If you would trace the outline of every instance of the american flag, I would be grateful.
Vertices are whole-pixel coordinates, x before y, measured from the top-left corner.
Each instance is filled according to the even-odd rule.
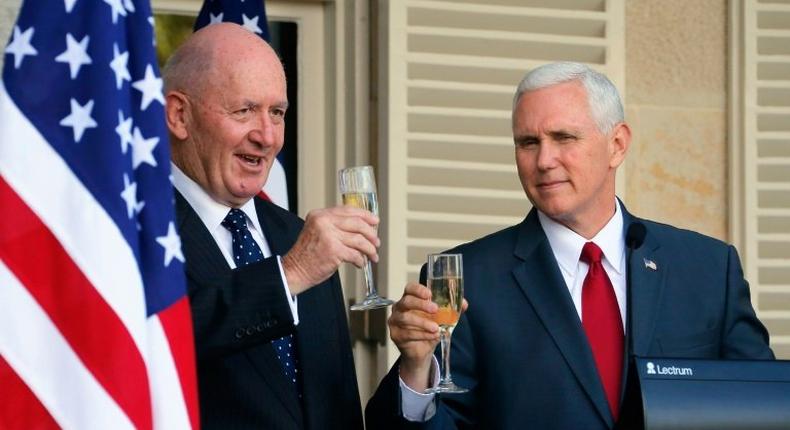
[[[162,83],[156,63],[152,12],[147,0],[66,0],[58,1],[25,1],[5,51],[0,96],[0,393],[0,428],[173,429],[199,427],[191,320],[183,270],[184,259],[175,225],[167,133],[164,118]]]
[[[239,0],[205,0],[194,26],[195,31],[208,25],[224,22],[238,23],[248,30],[258,35],[268,42],[271,42],[264,2],[263,0],[253,0],[249,1]],[[290,165],[285,160],[292,157],[287,157],[286,153],[293,149],[286,146],[275,160],[270,171],[269,176],[260,196],[272,202],[285,209],[289,209],[289,186],[295,186],[295,181],[288,182],[287,177],[295,177],[296,165]]]

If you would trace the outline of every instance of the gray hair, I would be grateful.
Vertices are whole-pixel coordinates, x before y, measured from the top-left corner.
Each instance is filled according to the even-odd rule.
[[[544,65],[534,69],[527,73],[518,85],[513,101],[514,111],[520,98],[525,92],[537,90],[566,82],[579,81],[583,86],[586,92],[591,115],[601,133],[606,134],[612,131],[615,125],[624,121],[624,112],[622,102],[618,91],[611,81],[604,75],[583,64],[572,62],[557,62]]]

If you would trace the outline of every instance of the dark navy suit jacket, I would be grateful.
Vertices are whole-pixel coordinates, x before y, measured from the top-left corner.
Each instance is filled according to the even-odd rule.
[[[453,333],[451,357],[453,379],[457,384],[472,389],[468,394],[441,396],[433,419],[423,424],[408,423],[401,417],[397,363],[384,379],[366,409],[366,420],[370,429],[422,428],[439,429],[468,428],[491,429],[612,429],[614,424],[583,328],[546,236],[533,209],[522,223],[451,250],[464,254],[465,295],[470,305]],[[647,229],[643,245],[634,252],[628,269],[632,278],[632,304],[635,355],[660,357],[773,359],[766,330],[755,316],[736,250],[723,242],[692,232],[640,219]],[[624,210],[624,229],[636,219]]]
[[[298,296],[300,324],[295,328],[275,256],[238,269],[231,270],[216,243],[198,216],[181,195],[176,192],[177,221],[186,260],[186,272],[195,333],[201,422],[204,429],[362,429],[362,415],[341,287],[337,275]],[[298,217],[268,202],[256,198],[255,202],[260,224],[274,255],[285,255],[297,238],[304,222]],[[291,383],[284,375],[270,342],[292,332],[296,338],[302,383],[303,398],[299,400]]]

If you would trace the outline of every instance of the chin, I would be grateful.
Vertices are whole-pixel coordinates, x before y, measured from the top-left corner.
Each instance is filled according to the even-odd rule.
[[[234,198],[245,203],[249,200],[255,197],[263,188],[258,188],[256,189],[251,189],[249,190],[245,189],[238,192],[234,193]]]
[[[229,186],[225,187],[223,194],[228,203],[230,203],[234,206],[241,206],[256,195],[262,188],[257,188],[247,187],[240,184],[237,186]]]
[[[553,219],[558,220],[564,219],[568,214],[568,209],[561,204],[553,203],[544,203],[542,204],[536,204],[535,206],[542,212],[546,215]]]
[[[246,176],[233,178],[225,183],[228,184],[228,189],[232,194],[237,196],[254,195],[258,193],[263,187],[266,182],[267,176],[263,175],[248,175]]]

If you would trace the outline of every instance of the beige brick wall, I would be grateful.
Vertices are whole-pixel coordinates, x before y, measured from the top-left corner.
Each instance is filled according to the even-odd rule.
[[[634,138],[626,169],[626,204],[635,214],[698,231],[727,241],[727,122],[727,0],[627,0],[626,5],[626,116],[632,126]]]

